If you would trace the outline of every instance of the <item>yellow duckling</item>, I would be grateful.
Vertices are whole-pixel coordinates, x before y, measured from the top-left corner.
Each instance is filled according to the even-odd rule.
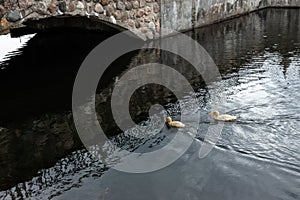
[[[185,127],[185,124],[181,123],[183,122],[177,121],[172,121],[172,118],[171,117],[167,117],[166,121],[167,123],[170,127],[181,128]]]
[[[9,31],[9,23],[4,17],[2,20],[1,18],[0,25],[0,34],[7,34]]]
[[[224,121],[231,121],[231,122],[236,120],[237,118],[236,116],[226,115],[220,115],[218,111],[212,111],[209,115],[215,119],[215,120]]]

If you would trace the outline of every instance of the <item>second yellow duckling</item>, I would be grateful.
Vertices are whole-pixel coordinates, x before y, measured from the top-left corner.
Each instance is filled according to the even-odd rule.
[[[215,119],[215,120],[224,121],[231,121],[231,122],[236,120],[237,118],[236,116],[226,115],[220,115],[218,111],[212,111],[209,115]]]
[[[172,118],[171,117],[167,117],[166,121],[167,123],[170,127],[181,128],[185,127],[185,124],[181,123],[183,122],[177,121],[172,121]]]

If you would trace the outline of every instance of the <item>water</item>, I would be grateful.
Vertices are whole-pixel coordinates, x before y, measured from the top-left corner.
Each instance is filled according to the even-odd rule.
[[[136,52],[117,61],[113,66],[119,69],[106,72],[107,80],[103,80],[98,92],[97,108],[102,124],[114,142],[126,149],[134,151],[150,151],[166,145],[174,136],[174,130],[164,129],[153,136],[139,139],[133,137],[129,134],[138,130],[133,129],[121,134],[112,120],[108,100],[115,80],[136,64],[159,60],[158,55],[165,56],[167,62],[187,77],[194,89],[199,103],[201,118],[195,141],[184,155],[170,166],[155,172],[144,174],[128,174],[119,172],[93,160],[90,154],[82,148],[75,131],[70,112],[72,85],[77,71],[83,59],[94,46],[109,36],[83,32],[63,32],[31,35],[21,39],[23,47],[7,57],[2,58],[0,75],[1,89],[1,128],[0,199],[24,198],[55,199],[216,199],[300,199],[300,154],[299,149],[300,107],[299,102],[300,70],[300,10],[270,9],[187,33],[205,47],[220,69],[222,80],[205,85],[199,75],[189,69],[188,64],[178,57],[151,50]],[[171,115],[176,118],[180,113],[180,109],[173,96],[167,89],[156,85],[151,85],[140,89],[133,96],[130,110],[136,122],[148,123],[147,111],[150,103],[162,103]],[[224,95],[228,98],[222,107],[230,114],[238,116],[238,122],[226,124],[216,146],[206,158],[198,159],[198,153],[208,128],[215,123],[207,117],[210,110]],[[185,101],[185,106],[189,107],[189,97]],[[33,37],[26,43],[27,37]]]

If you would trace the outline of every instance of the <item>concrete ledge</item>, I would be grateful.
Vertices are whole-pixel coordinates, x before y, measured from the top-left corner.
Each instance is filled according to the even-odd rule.
[[[167,36],[172,34],[172,30],[184,32],[185,31],[215,23],[241,16],[259,10],[267,8],[300,8],[300,0],[209,0],[211,1],[203,0],[161,0],[161,25],[163,32],[161,32],[161,37]]]

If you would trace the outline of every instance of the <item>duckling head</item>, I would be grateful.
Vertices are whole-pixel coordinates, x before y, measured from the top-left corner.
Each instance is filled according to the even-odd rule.
[[[168,123],[172,122],[172,118],[171,117],[167,117],[166,120],[167,124]]]
[[[217,117],[219,116],[219,112],[217,111],[212,111],[212,113],[211,111],[209,115],[212,117],[218,118]]]

